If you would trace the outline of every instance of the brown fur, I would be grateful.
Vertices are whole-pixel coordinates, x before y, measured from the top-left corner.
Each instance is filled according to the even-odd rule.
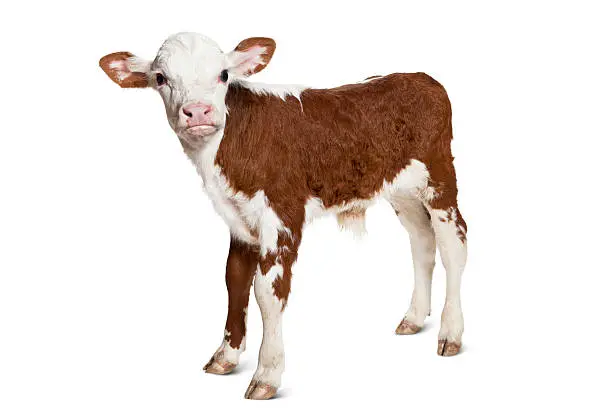
[[[381,188],[384,180],[391,181],[413,158],[424,162],[430,171],[432,183],[439,195],[432,203],[432,208],[447,208],[455,204],[456,186],[449,143],[452,137],[450,129],[451,111],[448,99],[442,86],[425,74],[394,74],[366,83],[349,85],[327,90],[306,89],[301,96],[302,104],[291,96],[285,102],[275,96],[257,95],[237,85],[231,85],[226,100],[230,113],[217,157],[217,162],[234,188],[250,196],[262,188],[283,222],[293,231],[301,224],[300,215],[307,199],[312,196],[319,197],[327,207],[358,199],[368,199]]]
[[[381,188],[385,180],[390,181],[414,159],[424,162],[430,173],[430,185],[435,188],[436,196],[429,204],[434,209],[456,208],[457,189],[450,144],[452,139],[450,102],[442,86],[425,73],[393,74],[364,83],[347,85],[331,89],[308,89],[301,93],[301,102],[290,96],[286,101],[271,95],[258,95],[239,85],[231,85],[226,98],[229,113],[224,134],[216,159],[233,188],[251,197],[257,190],[264,190],[272,208],[292,234],[292,238],[280,234],[277,254],[269,254],[260,261],[263,275],[278,261],[284,268],[284,275],[273,283],[276,295],[285,302],[290,291],[291,266],[296,258],[305,216],[304,207],[309,197],[319,197],[327,208],[357,199],[369,199]],[[465,224],[457,208],[458,223]]]
[[[250,290],[259,258],[257,249],[232,238],[230,245],[226,269],[226,282],[228,293],[228,314],[225,328],[229,334],[225,338],[233,348],[238,348],[246,333],[245,310],[248,306]]]

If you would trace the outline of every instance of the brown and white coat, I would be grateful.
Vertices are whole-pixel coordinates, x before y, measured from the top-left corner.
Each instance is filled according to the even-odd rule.
[[[169,121],[204,182],[204,186],[217,211],[231,229],[231,239],[226,272],[229,303],[223,342],[205,368],[208,372],[222,374],[229,372],[237,365],[245,344],[247,308],[252,283],[263,318],[264,331],[257,370],[246,394],[246,398],[265,399],[274,395],[279,387],[284,364],[281,319],[291,288],[291,268],[296,261],[304,227],[312,220],[326,213],[335,213],[341,225],[363,232],[366,209],[382,197],[390,202],[410,236],[415,274],[415,284],[410,307],[396,331],[399,335],[419,332],[430,310],[431,282],[437,243],[447,275],[447,291],[438,340],[438,355],[455,355],[461,347],[463,320],[459,293],[462,272],[466,261],[466,225],[457,206],[457,187],[451,147],[452,131],[450,102],[443,87],[426,74],[394,74],[332,89],[313,89],[295,86],[266,86],[244,81],[245,77],[264,68],[274,52],[275,42],[266,38],[251,38],[240,43],[233,52],[223,54],[214,42],[197,34],[181,33],[167,39],[153,62],[144,61],[128,53],[114,53],[102,58],[99,64],[113,80],[124,87],[153,87],[158,89],[165,103]]]

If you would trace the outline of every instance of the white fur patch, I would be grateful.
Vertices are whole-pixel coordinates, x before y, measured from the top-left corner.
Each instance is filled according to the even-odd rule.
[[[423,191],[428,189],[427,185],[429,176],[429,173],[424,163],[417,160],[411,160],[411,163],[403,169],[390,181],[385,180],[380,190],[374,193],[370,199],[358,199],[349,201],[337,206],[325,207],[321,199],[317,197],[312,197],[307,200],[305,207],[305,224],[310,223],[315,219],[328,214],[336,214],[344,221],[342,214],[359,213],[364,213],[367,208],[376,203],[379,198],[382,197],[390,201],[398,193],[410,195],[419,195]],[[347,223],[352,224],[360,231],[365,231],[365,224],[363,220],[356,219],[352,220],[346,219]]]
[[[430,209],[431,219],[432,226],[435,232],[436,239],[443,264],[446,270],[446,296],[445,305],[442,314],[441,328],[439,334],[439,339],[447,340],[460,343],[464,327],[460,296],[461,277],[466,263],[467,253],[467,244],[459,238],[457,233],[458,229],[456,222],[456,210],[452,209],[446,210]]]
[[[254,290],[257,301],[261,311],[263,323],[263,338],[259,354],[258,366],[253,378],[253,380],[262,382],[278,388],[280,385],[282,372],[284,371],[284,351],[282,335],[282,319],[283,303],[275,296],[272,284],[277,276],[282,276],[283,270],[282,266],[275,265],[264,276],[258,265],[255,277]]]
[[[223,360],[234,364],[238,364],[240,356],[244,351],[246,347],[246,336],[244,336],[238,348],[232,348],[229,342],[224,339],[217,353],[222,352]],[[231,332],[225,330],[224,334],[227,337],[231,336]]]
[[[430,313],[431,303],[431,288],[432,276],[435,263],[436,243],[434,232],[426,209],[419,198],[409,195],[401,194],[393,197],[391,204],[396,210],[403,226],[409,232],[414,272],[414,288],[409,308],[404,317],[405,320],[419,327],[423,327],[426,316]]]
[[[245,194],[232,188],[218,165],[214,163],[223,134],[221,130],[210,139],[199,151],[188,154],[203,180],[205,189],[209,196],[217,213],[221,216],[229,227],[233,236],[247,243],[260,245],[262,257],[269,252],[275,252],[277,248],[279,231],[291,236],[291,232],[283,223],[271,207],[263,190],[257,191],[253,197],[249,197]]]
[[[293,96],[301,102],[300,96],[303,91],[308,88],[307,86],[288,84],[268,84],[252,82],[245,80],[235,80],[235,82],[254,93],[260,95],[266,94],[278,97],[284,101],[289,96]]]
[[[109,68],[113,69],[115,71],[117,79],[120,81],[122,81],[128,77],[129,77],[130,73],[128,69],[127,63],[125,61],[121,60],[122,61],[114,61],[109,64]]]
[[[246,333],[244,335],[238,348],[233,348],[230,344],[225,338],[231,338],[231,332],[225,329],[224,333],[225,335],[221,345],[217,353],[221,351],[224,357],[224,360],[234,364],[238,364],[240,356],[246,349]],[[244,319],[245,329],[247,325],[248,307],[243,309],[244,315]]]
[[[263,190],[258,190],[252,198],[245,201],[240,205],[240,213],[251,228],[259,232],[258,238],[260,247],[261,255],[264,256],[269,252],[273,252],[277,251],[278,235],[281,231],[291,236],[291,232],[282,222],[270,206],[269,202]],[[237,192],[236,197],[242,194]]]
[[[337,214],[337,219],[339,227],[343,230],[352,231],[356,237],[360,237],[364,236],[367,232],[365,224],[365,211],[360,211],[352,210],[354,211],[342,212]]]
[[[399,192],[404,193],[408,193],[413,195],[417,194],[426,188],[429,180],[429,173],[425,164],[418,160],[413,159],[410,164],[400,171],[391,182],[385,180],[380,194],[386,199],[390,200],[392,196]]]
[[[223,219],[229,227],[232,235],[237,238],[247,243],[253,244],[257,244],[257,239],[250,230],[248,225],[242,217],[236,202],[244,203],[248,202],[248,198],[243,194],[237,193],[230,187],[228,182],[214,162],[223,133],[218,131],[198,152],[187,153],[194,164],[204,183],[204,187],[210,198],[214,208]]]

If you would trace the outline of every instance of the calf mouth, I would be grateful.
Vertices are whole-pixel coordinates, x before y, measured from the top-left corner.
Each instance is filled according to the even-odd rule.
[[[191,126],[185,129],[186,133],[192,136],[207,136],[215,133],[221,128],[217,125],[211,124],[203,124],[201,125]]]

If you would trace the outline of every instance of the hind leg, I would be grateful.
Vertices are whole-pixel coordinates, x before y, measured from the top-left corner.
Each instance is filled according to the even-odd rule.
[[[426,316],[430,314],[432,276],[435,262],[436,246],[434,231],[431,224],[429,213],[420,200],[414,196],[406,193],[393,198],[391,202],[403,226],[409,232],[414,270],[414,287],[410,306],[403,319],[396,330],[396,334],[415,334],[422,329]]]
[[[430,168],[430,186],[436,193],[429,196],[424,202],[430,212],[432,224],[441,258],[446,271],[446,297],[441,319],[441,326],[438,338],[438,354],[444,356],[451,356],[457,354],[461,347],[461,342],[464,326],[460,295],[461,280],[467,257],[467,226],[457,206],[457,189],[455,172],[451,157],[432,161]]]
[[[441,258],[446,271],[446,298],[441,320],[441,326],[438,338],[438,354],[444,356],[451,356],[457,354],[461,347],[461,340],[464,327],[460,296],[461,277],[465,266],[467,254],[467,244],[465,236],[466,226],[457,207],[450,207],[446,209],[430,209],[432,223],[440,251]]]

